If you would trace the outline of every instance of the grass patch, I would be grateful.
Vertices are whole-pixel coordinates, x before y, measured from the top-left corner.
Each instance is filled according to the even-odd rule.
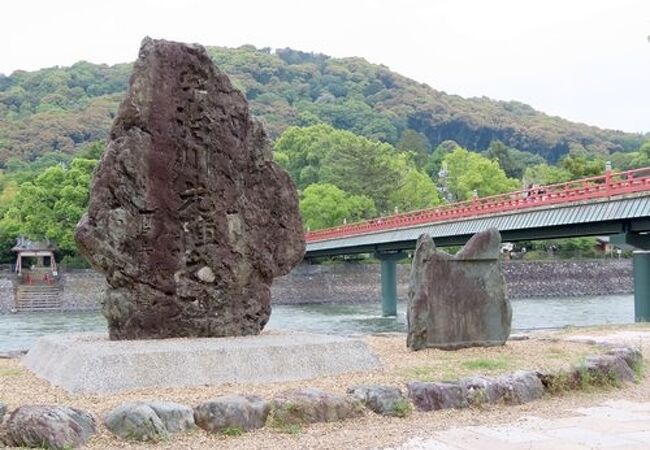
[[[267,419],[267,425],[277,431],[288,434],[295,435],[302,432],[302,426],[308,422],[305,417],[303,412],[299,406],[289,402],[277,406],[272,409]]]
[[[555,373],[547,379],[545,386],[548,393],[552,395],[561,395],[571,391],[575,391],[592,392],[597,389],[619,388],[622,384],[614,372],[603,372],[599,370],[589,370],[584,366],[579,367],[568,371],[562,371]]]
[[[0,368],[0,377],[9,377],[18,376],[22,375],[23,372],[19,369],[9,368]]]
[[[471,370],[476,370],[493,371],[506,369],[509,367],[509,363],[506,359],[498,358],[492,359],[482,358],[478,358],[461,362],[461,366],[466,369]]]
[[[604,373],[600,371],[589,371],[584,367],[579,368],[580,380],[580,389],[587,392],[591,392],[596,388],[620,387],[621,383],[617,378],[614,373],[610,372]]]
[[[561,371],[551,375],[545,384],[546,391],[552,395],[561,395],[571,390],[577,389],[579,383],[575,373],[570,373],[565,371]]]
[[[393,405],[392,410],[392,415],[396,417],[404,418],[409,416],[412,412],[412,407],[409,401],[405,399],[401,399],[396,401]]]
[[[223,428],[220,432],[222,435],[227,436],[241,436],[244,432],[244,431],[241,427],[235,426],[230,426]]]
[[[416,367],[409,369],[409,375],[415,378],[419,381],[428,382],[434,381],[433,372],[433,368],[429,367]]]
[[[636,382],[640,382],[643,378],[645,369],[642,361],[635,361],[630,366],[631,369],[634,375],[635,379]]]

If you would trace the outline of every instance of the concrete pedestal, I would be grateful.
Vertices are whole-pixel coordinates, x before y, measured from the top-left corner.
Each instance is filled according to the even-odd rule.
[[[51,383],[73,393],[107,394],[145,388],[160,388],[237,383],[255,383],[278,382],[312,378],[349,372],[375,369],[380,367],[379,359],[362,340],[298,332],[268,331],[258,336],[219,338],[147,340],[131,341],[109,341],[105,334],[73,334],[49,336],[39,339],[23,359],[25,367]]]

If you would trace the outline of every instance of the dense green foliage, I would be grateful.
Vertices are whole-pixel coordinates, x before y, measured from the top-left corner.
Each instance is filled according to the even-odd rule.
[[[313,230],[377,216],[435,206],[441,202],[463,200],[519,189],[530,184],[549,184],[602,173],[609,159],[616,171],[650,165],[650,137],[595,128],[545,115],[517,102],[498,102],[483,98],[465,99],[440,92],[359,58],[337,58],[285,49],[274,51],[246,46],[234,49],[212,47],[207,50],[217,64],[249,98],[253,113],[262,120],[275,143],[275,159],[290,173],[298,188],[305,228]],[[11,256],[7,252],[17,235],[54,239],[64,255],[75,259],[76,249],[72,237],[75,224],[86,209],[91,172],[103,150],[103,143],[128,81],[131,64],[108,66],[81,62],[67,68],[56,67],[32,72],[17,71],[9,76],[0,75],[0,243],[5,261]]]
[[[500,193],[518,190],[521,186],[519,180],[508,178],[496,159],[490,160],[476,153],[458,147],[452,152],[446,155],[443,161],[443,166],[447,168],[446,184],[447,189],[451,195],[451,200],[469,200],[475,195],[482,197],[495,195]]]
[[[219,67],[229,75],[250,101],[253,113],[263,120],[271,137],[276,138],[291,125],[306,126],[323,123],[415,152],[418,164],[422,165],[428,152],[445,140],[453,140],[463,147],[478,151],[486,151],[493,141],[500,140],[506,146],[539,155],[549,162],[555,162],[572,149],[581,148],[591,154],[605,155],[617,151],[636,151],[644,139],[641,135],[599,129],[546,115],[518,102],[499,102],[483,98],[466,99],[438,91],[393,72],[383,66],[371,64],[360,58],[337,58],[287,49],[271,50],[245,46],[235,49],[209,47],[208,51]],[[70,67],[55,67],[32,72],[17,71],[9,76],[0,75],[0,165],[13,156],[28,161],[51,151],[73,153],[88,142],[105,138],[119,101],[127,85],[131,64],[109,66],[80,62]],[[508,176],[518,176],[519,164],[511,167],[499,158]]]
[[[300,202],[300,207],[304,222],[304,227],[308,230],[313,230],[341,225],[346,221],[356,221],[366,218],[376,216],[377,212],[373,200],[365,196],[348,194],[334,185],[330,184],[320,184],[316,183],[307,187],[302,194]]]
[[[398,150],[389,144],[371,140],[344,130],[337,130],[330,126],[321,124],[303,128],[290,127],[278,139],[275,146],[275,158],[291,175],[302,194],[301,204],[306,226],[312,229],[341,224],[343,219],[352,220],[373,217],[379,212],[384,214],[397,210],[411,210],[432,206],[440,202],[436,188],[432,180],[416,166],[416,152]],[[329,206],[337,202],[341,204],[335,208]],[[319,208],[317,194],[322,196]]]
[[[9,251],[18,236],[26,236],[36,239],[48,238],[57,244],[61,255],[75,256],[76,252],[76,245],[73,238],[74,228],[87,208],[91,175],[103,147],[101,144],[93,144],[81,151],[78,157],[71,158],[63,154],[47,154],[28,164],[14,160],[0,176],[0,185],[2,189],[0,196],[0,244],[2,248],[1,260],[8,261],[14,257]]]
[[[68,68],[54,67],[33,72],[17,71],[7,77],[0,74],[0,163],[5,163],[13,157],[31,161],[49,152],[73,153],[89,142],[105,138],[120,100],[128,84],[128,78],[131,68],[130,63],[110,66],[80,62]]]

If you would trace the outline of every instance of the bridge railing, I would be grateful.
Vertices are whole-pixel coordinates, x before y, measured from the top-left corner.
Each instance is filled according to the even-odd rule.
[[[616,173],[608,171],[604,175],[580,179],[558,184],[537,186],[513,192],[442,205],[431,208],[377,218],[331,228],[308,232],[305,235],[307,242],[311,242],[403,228],[425,224],[525,209],[544,207],[560,204],[584,201],[645,191],[650,190],[650,167]]]

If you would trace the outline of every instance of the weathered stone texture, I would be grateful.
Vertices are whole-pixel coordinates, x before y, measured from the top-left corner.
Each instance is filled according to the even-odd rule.
[[[497,230],[491,229],[474,235],[455,256],[437,250],[430,236],[422,235],[418,240],[412,266],[407,315],[408,321],[407,345],[414,350],[431,347],[451,350],[464,347],[502,345],[507,339],[510,332],[512,312],[506,293],[505,283],[499,258],[501,238]]]
[[[264,426],[270,411],[270,403],[257,396],[225,395],[201,404],[194,409],[194,415],[197,425],[207,431],[215,433],[224,431],[231,427],[243,431],[248,431],[259,428]]]
[[[391,386],[375,385],[359,385],[348,388],[347,393],[359,400],[369,409],[378,414],[388,416],[404,416],[408,414],[409,410],[408,402],[399,388]]]
[[[87,412],[71,407],[52,405],[24,405],[13,411],[4,425],[6,431],[2,439],[8,446],[27,447],[44,447],[52,449],[64,449],[82,447],[96,431],[95,419]]]
[[[286,424],[305,425],[310,423],[339,421],[363,415],[363,406],[359,400],[351,397],[337,395],[314,388],[304,388],[278,394],[271,402],[272,408],[271,412],[272,424]]]
[[[193,411],[191,407],[172,402],[156,401],[152,402],[132,402],[124,403],[108,413],[104,421],[105,426],[114,434],[125,439],[141,441],[158,441],[167,439],[170,433],[177,433],[192,430],[195,426]]]
[[[144,403],[138,402],[122,404],[108,413],[103,423],[110,432],[124,439],[143,441],[151,441],[155,442],[168,439],[169,434],[164,424],[161,419],[151,407]]]
[[[272,161],[272,151],[262,127],[252,119],[244,96],[232,86],[227,76],[214,66],[203,47],[146,38],[143,42],[132,75],[128,92],[120,107],[111,131],[107,148],[94,176],[88,213],[77,226],[76,239],[80,249],[94,267],[105,273],[109,287],[103,300],[103,312],[108,320],[111,339],[133,339],[179,337],[212,337],[259,334],[270,317],[270,286],[274,277],[288,273],[303,257],[304,239],[295,187],[287,173]]]
[[[463,387],[456,383],[439,382],[435,383],[419,382],[412,382],[407,384],[408,393],[409,397],[418,409],[424,411],[428,411],[446,409],[458,409],[465,408],[469,406],[468,400],[466,396],[466,392]]]

